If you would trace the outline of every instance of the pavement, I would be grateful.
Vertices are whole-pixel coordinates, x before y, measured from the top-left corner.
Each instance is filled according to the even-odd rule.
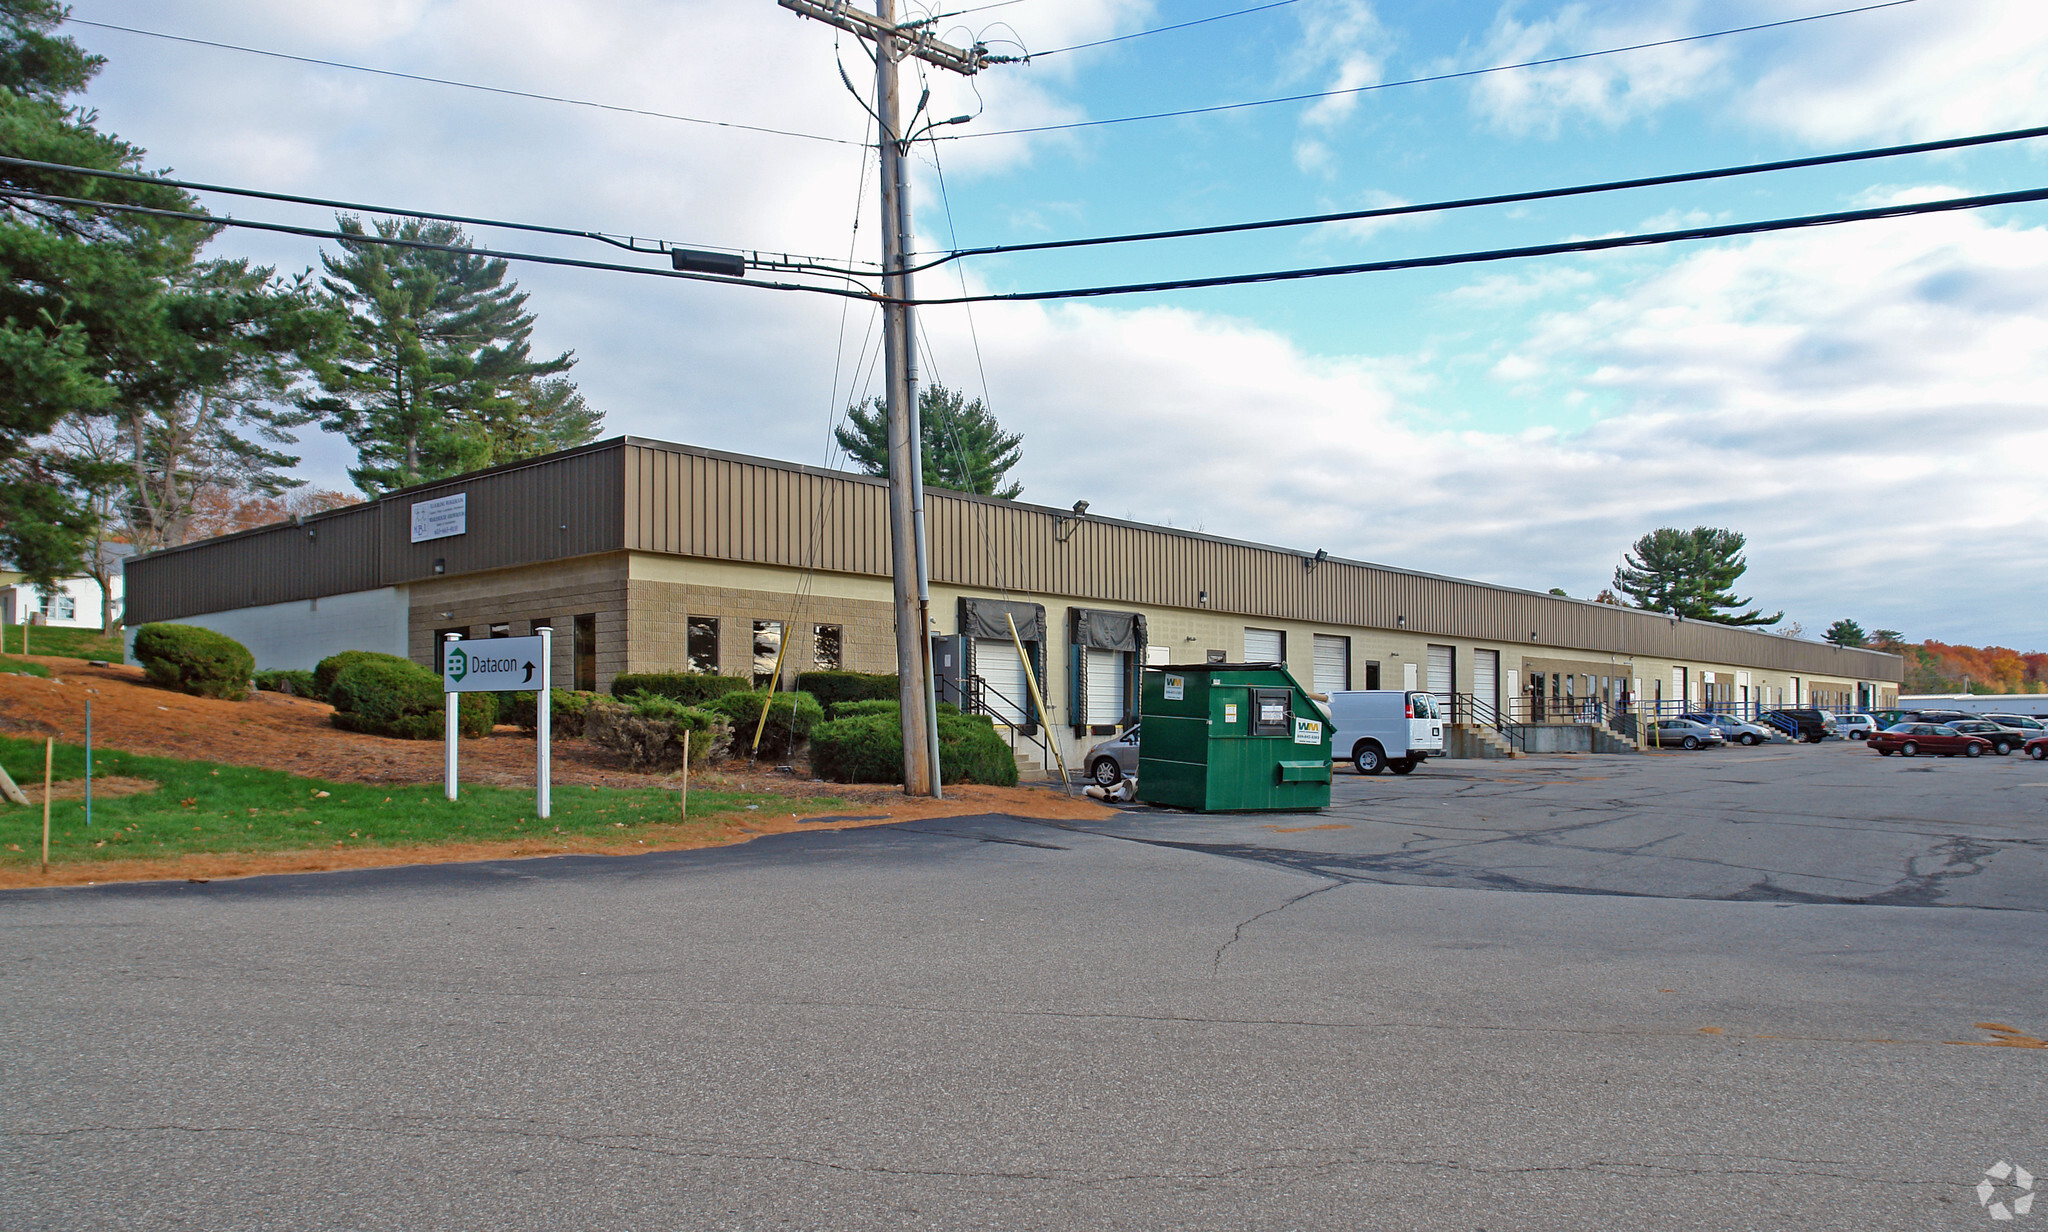
[[[1136,808],[1102,823],[982,816],[776,836],[725,849],[12,893],[0,898],[0,1225],[9,1228],[1203,1229],[1984,1228],[2026,1196],[2008,1163],[2048,1177],[2044,979],[2048,766],[2012,758],[1901,761],[1836,745],[1432,764],[1407,777],[1340,775],[1325,813],[1199,817]]]

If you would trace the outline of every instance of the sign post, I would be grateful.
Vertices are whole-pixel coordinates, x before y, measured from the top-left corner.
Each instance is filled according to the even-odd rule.
[[[551,687],[552,629],[544,626],[538,632],[541,647],[536,702],[536,740],[537,744],[536,797],[538,819],[545,820],[549,818],[551,810]]]
[[[444,761],[445,798],[450,801],[458,799],[458,764],[459,698],[455,689],[444,682],[448,659],[460,637],[459,633],[444,634],[443,651],[445,718],[444,729],[445,751]]]
[[[456,799],[456,745],[458,734],[458,694],[466,692],[509,692],[537,690],[537,806],[539,819],[550,816],[549,758],[551,734],[551,630],[543,629],[537,636],[462,640],[451,634],[444,648],[443,681],[448,703],[447,734],[448,799]]]

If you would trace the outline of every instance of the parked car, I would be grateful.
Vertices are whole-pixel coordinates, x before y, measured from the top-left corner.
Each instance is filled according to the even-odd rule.
[[[1398,774],[1410,773],[1427,758],[1444,756],[1443,720],[1436,695],[1425,692],[1397,690],[1348,690],[1328,694],[1333,732],[1332,757],[1351,760],[1359,774],[1376,775],[1389,768]]]
[[[2048,735],[2029,740],[2024,747],[2025,754],[2038,761],[2048,759]]]
[[[2021,733],[2027,739],[2048,735],[2048,723],[2032,717],[2009,714],[1989,714],[1982,717],[2001,726]]]
[[[1781,708],[1764,713],[1765,720],[1782,719],[1781,729],[1796,727],[1797,733],[1796,739],[1813,743],[1820,743],[1829,735],[1832,716],[1818,709],[1806,708]]]
[[[1686,718],[1657,719],[1653,724],[1647,746],[1655,748],[1681,748],[1687,750],[1695,750],[1705,747],[1721,747],[1726,745],[1726,738],[1718,728]]]
[[[1092,782],[1103,787],[1116,786],[1123,778],[1137,776],[1140,751],[1140,725],[1133,725],[1121,733],[1092,747],[1084,759],[1087,775]]]
[[[1769,742],[1773,734],[1772,730],[1744,721],[1730,715],[1711,713],[1696,713],[1679,716],[1690,721],[1712,727],[1719,731],[1727,742],[1752,746]]]
[[[1949,721],[1945,726],[1964,734],[1978,736],[1990,742],[1995,752],[2002,757],[2023,746],[2027,738],[2016,730],[2007,728],[1986,718]]]
[[[1969,712],[1951,709],[1926,709],[1907,711],[1899,721],[1922,722],[1944,724],[1956,720],[1976,719],[1982,716]]]
[[[1914,722],[1904,722],[1870,735],[1866,743],[1881,755],[1888,756],[1895,752],[1908,758],[1922,752],[1934,753],[1944,756],[1962,755],[1975,758],[1992,749],[1991,742],[1980,737],[1958,732],[1948,725]]]
[[[1846,739],[1857,740],[1866,739],[1878,726],[1873,718],[1866,714],[1849,714],[1836,717],[1836,732]]]

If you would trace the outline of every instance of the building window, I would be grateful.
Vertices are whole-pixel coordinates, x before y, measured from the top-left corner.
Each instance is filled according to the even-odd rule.
[[[753,681],[756,688],[765,687],[774,676],[783,641],[783,622],[772,620],[757,620],[752,623],[753,643]]]
[[[1376,660],[1367,660],[1364,665],[1365,673],[1364,689],[1369,690],[1377,690],[1381,688],[1381,662]]]
[[[529,635],[538,635],[544,630],[553,630],[552,617],[533,618],[529,623]]]
[[[593,692],[597,687],[597,637],[595,614],[582,614],[573,617],[573,661],[574,689]]]
[[[434,631],[434,651],[435,673],[440,674],[445,672],[445,656],[448,635],[453,634],[460,639],[468,639],[469,631],[467,626],[459,627],[439,628]]]
[[[489,638],[508,638],[512,636],[510,622],[498,622],[489,625]]]
[[[843,634],[841,625],[814,625],[814,663],[816,668],[822,670],[840,670],[843,663]]]
[[[719,646],[719,619],[710,617],[692,616],[686,621],[686,650],[688,671],[716,675],[720,669]]]
[[[41,596],[40,612],[47,620],[73,620],[76,616],[76,600],[69,594],[61,591],[54,594],[45,594]]]
[[[1206,651],[1206,662],[1214,664],[1227,662],[1226,652],[1220,650],[1212,649]]]

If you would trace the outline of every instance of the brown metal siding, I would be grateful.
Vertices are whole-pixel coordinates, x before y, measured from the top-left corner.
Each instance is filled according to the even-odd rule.
[[[156,554],[129,564],[130,621],[137,623],[242,606],[293,600],[431,578],[434,559],[444,559],[449,576],[623,549],[883,577],[890,569],[885,483],[878,479],[632,438],[621,439],[417,489],[310,521],[318,536],[288,525]],[[938,584],[1111,603],[1194,609],[1206,590],[1205,610],[1261,618],[1396,629],[1413,634],[1719,663],[1814,675],[1897,680],[1899,659],[1633,611],[1340,560],[1307,569],[1305,554],[1175,530],[1089,518],[1061,543],[1062,511],[935,491],[927,499],[932,579]],[[417,545],[409,543],[411,505],[458,491],[470,493],[467,534]]]
[[[378,587],[377,552],[379,510],[367,503],[305,519],[303,525],[285,524],[130,559],[125,567],[125,620],[130,626],[234,608],[286,602]]]

